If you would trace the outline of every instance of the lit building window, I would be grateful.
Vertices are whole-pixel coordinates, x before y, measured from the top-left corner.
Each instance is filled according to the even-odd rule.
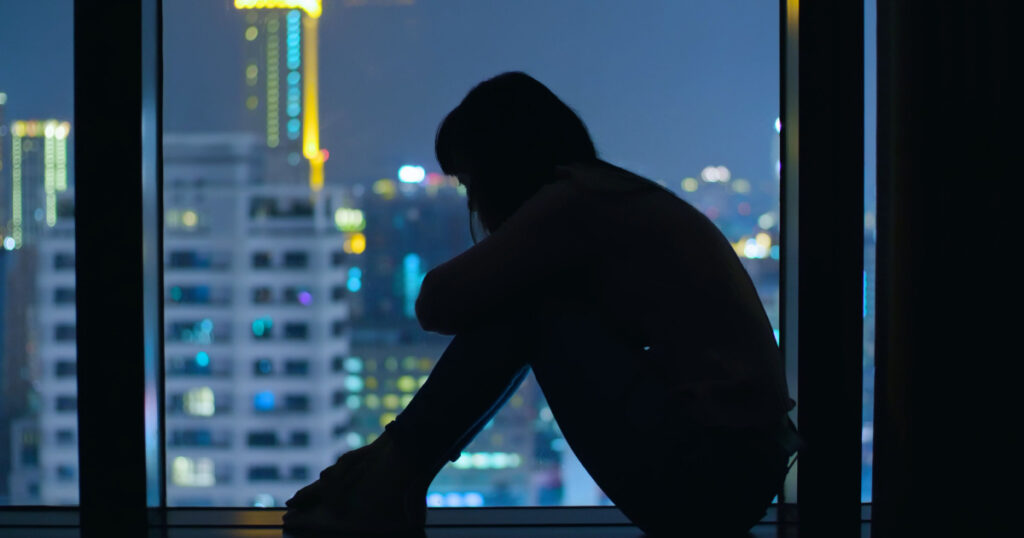
[[[188,487],[207,487],[215,485],[214,463],[212,459],[204,457],[194,458],[179,456],[173,459],[172,464],[171,481],[173,485]]]
[[[190,415],[207,417],[215,415],[215,399],[213,390],[209,387],[204,386],[191,389],[185,392],[183,399],[183,407],[185,412]]]

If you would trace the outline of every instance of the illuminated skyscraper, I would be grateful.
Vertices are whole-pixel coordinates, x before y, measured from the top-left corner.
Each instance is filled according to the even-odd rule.
[[[307,175],[311,191],[318,192],[323,188],[323,169],[327,154],[319,145],[318,94],[318,23],[322,8],[320,0],[234,0],[236,9],[244,10],[247,24],[244,33],[246,45],[246,61],[244,71],[247,89],[244,103],[254,125],[265,131],[265,142],[268,149],[267,179],[271,181],[296,181]]]
[[[70,132],[70,122],[51,119],[41,120],[13,121],[9,132],[11,152],[3,167],[9,167],[9,181],[4,190],[5,205],[2,225],[5,235],[2,240],[4,248],[12,250],[31,242],[46,227],[51,228],[55,226],[59,217],[58,204],[58,194],[68,190],[68,139]]]

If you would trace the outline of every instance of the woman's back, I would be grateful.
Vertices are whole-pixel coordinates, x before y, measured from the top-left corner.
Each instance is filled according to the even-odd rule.
[[[729,243],[708,218],[669,191],[616,167],[574,167],[570,181],[592,215],[580,230],[593,236],[582,240],[593,247],[593,261],[583,264],[585,294],[613,329],[641,350],[634,360],[649,361],[651,370],[659,373],[687,418],[699,423],[728,428],[775,428],[787,405],[784,371],[772,330],[753,284]]]

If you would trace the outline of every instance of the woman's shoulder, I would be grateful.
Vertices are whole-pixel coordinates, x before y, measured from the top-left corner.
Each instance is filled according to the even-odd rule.
[[[601,160],[584,163],[576,163],[558,168],[562,178],[568,179],[568,184],[580,191],[595,193],[609,193],[620,194],[655,190],[664,188],[652,181],[639,175],[606,162]]]

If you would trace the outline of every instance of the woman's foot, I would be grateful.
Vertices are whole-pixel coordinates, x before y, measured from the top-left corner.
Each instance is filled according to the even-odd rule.
[[[322,471],[320,479],[304,488],[285,504],[290,507],[283,519],[285,532],[327,532],[372,534],[422,531],[426,517],[426,492],[431,478],[412,468],[405,458],[401,458],[387,431],[368,446],[347,453],[335,464]]]

